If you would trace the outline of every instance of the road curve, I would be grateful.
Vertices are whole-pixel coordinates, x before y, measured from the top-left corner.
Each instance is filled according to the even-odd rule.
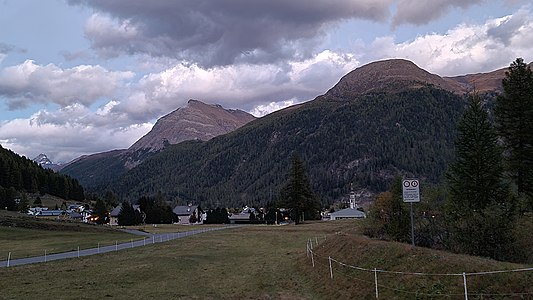
[[[165,242],[176,239],[207,232],[230,228],[236,228],[241,226],[224,226],[226,227],[207,228],[184,232],[157,234],[151,234],[135,230],[122,230],[128,232],[128,233],[145,236],[145,239],[112,245],[109,246],[85,249],[81,249],[77,251],[73,251],[26,258],[16,259],[11,259],[0,261],[0,267],[8,267],[36,263],[41,263],[56,260],[86,256],[109,252],[132,248],[144,246],[152,244]]]

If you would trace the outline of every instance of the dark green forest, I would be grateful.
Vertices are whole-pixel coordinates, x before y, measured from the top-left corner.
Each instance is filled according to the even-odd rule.
[[[77,180],[65,175],[60,174],[48,169],[44,169],[32,160],[22,157],[11,151],[0,146],[0,207],[10,210],[17,210],[15,200],[21,192],[47,194],[53,195],[65,199],[69,199],[81,201],[84,200],[84,190]]]
[[[386,190],[396,174],[415,176],[429,183],[439,183],[448,163],[453,159],[453,146],[457,122],[466,104],[464,97],[430,86],[417,89],[408,89],[393,93],[377,93],[348,98],[323,96],[302,105],[279,111],[254,121],[229,134],[217,137],[207,142],[191,141],[170,146],[138,166],[107,184],[85,178],[84,183],[93,191],[113,190],[124,199],[136,199],[145,195],[154,195],[160,191],[168,198],[184,202],[192,201],[207,207],[253,205],[263,205],[275,198],[286,179],[292,153],[297,152],[305,163],[312,185],[324,205],[330,204],[347,193],[349,185],[352,181],[356,188],[366,188],[376,192]]]

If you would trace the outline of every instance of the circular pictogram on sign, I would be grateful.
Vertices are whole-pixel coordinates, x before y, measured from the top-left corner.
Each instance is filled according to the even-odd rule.
[[[414,180],[411,182],[411,184],[413,187],[417,187],[418,185],[418,181]]]
[[[409,187],[411,184],[411,182],[407,180],[403,181],[403,186],[405,187]]]

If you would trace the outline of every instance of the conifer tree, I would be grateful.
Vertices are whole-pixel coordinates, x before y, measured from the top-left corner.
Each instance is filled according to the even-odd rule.
[[[102,199],[98,198],[96,202],[95,209],[95,215],[99,217],[98,218],[96,222],[98,224],[106,224],[108,221],[108,211],[106,205]]]
[[[121,205],[121,209],[118,215],[118,224],[122,226],[126,226],[137,225],[141,223],[142,221],[140,214],[137,210],[135,210],[132,204],[128,202],[123,202]]]
[[[533,199],[533,74],[529,66],[525,64],[522,58],[517,58],[510,66],[502,82],[504,93],[497,98],[494,112],[498,132],[503,139],[506,151],[507,164],[507,168],[516,185],[519,195],[525,194]],[[532,202],[530,208],[533,208]]]
[[[446,216],[450,232],[450,247],[457,251],[500,259],[505,255],[504,248],[510,244],[512,226],[513,222],[513,207],[508,186],[503,179],[502,150],[498,145],[496,132],[490,123],[478,96],[471,96],[469,105],[458,125],[458,135],[456,141],[456,158],[446,175],[450,191],[450,195],[446,205]]]
[[[317,219],[319,216],[320,202],[318,198],[312,190],[309,179],[306,173],[304,165],[299,156],[295,153],[292,158],[292,165],[289,174],[289,178],[285,185],[281,190],[280,195],[280,206],[290,209],[291,218],[298,224],[305,219]]]

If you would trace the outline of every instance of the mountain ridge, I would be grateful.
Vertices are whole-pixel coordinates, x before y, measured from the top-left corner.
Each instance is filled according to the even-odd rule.
[[[502,92],[502,86],[501,81],[505,76],[506,68],[498,69],[490,72],[469,74],[454,76],[441,76],[437,74],[431,73],[419,67],[411,61],[403,59],[389,59],[372,62],[357,68],[348,73],[339,80],[339,82],[326,92],[326,96],[334,96],[345,95],[355,96],[367,93],[400,90],[412,88],[417,88],[428,84],[460,95],[474,91],[479,93],[496,92]]]
[[[100,190],[113,189],[121,195],[134,201],[136,197],[161,191],[169,197],[189,201],[193,200],[211,205],[215,199],[228,205],[264,203],[272,198],[272,190],[279,188],[287,171],[288,157],[296,150],[309,165],[310,176],[317,191],[322,194],[324,204],[343,199],[349,182],[355,182],[358,189],[376,192],[386,189],[389,183],[397,173],[430,182],[437,182],[453,157],[455,126],[466,103],[464,96],[476,82],[485,82],[483,90],[493,94],[498,92],[497,77],[505,71],[444,78],[421,69],[410,61],[395,59],[375,62],[358,68],[345,75],[327,92],[311,101],[285,108],[250,122],[230,133],[205,141],[189,141],[170,146],[147,159],[136,167],[104,181],[89,183],[92,187]]]
[[[127,149],[117,149],[83,156],[79,157],[64,165],[60,172],[79,178],[82,183],[88,178],[101,178],[97,181],[104,181],[119,175],[140,164],[145,160],[170,145],[189,140],[209,140],[219,135],[228,133],[255,119],[252,115],[240,110],[226,109],[217,104],[207,104],[198,100],[189,100],[186,106],[181,107],[158,119],[151,130]]]

